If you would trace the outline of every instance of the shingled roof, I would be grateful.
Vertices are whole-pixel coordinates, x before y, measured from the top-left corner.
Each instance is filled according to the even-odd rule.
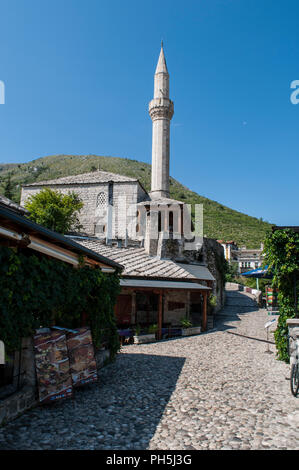
[[[13,201],[2,195],[0,195],[0,206],[8,208],[21,215],[24,215],[28,213],[28,211],[23,207]]]
[[[124,248],[120,248],[112,246],[108,246],[96,239],[81,239],[76,237],[72,237],[75,241],[83,246],[124,266],[123,276],[138,277],[171,279],[192,280],[200,280],[198,277],[173,261],[150,256],[146,252],[144,248],[132,247]]]
[[[118,182],[138,182],[137,179],[121,175],[103,171],[96,171],[94,172],[68,176],[46,181],[41,181],[23,185],[23,187],[38,186],[66,185],[83,184],[97,183]]]

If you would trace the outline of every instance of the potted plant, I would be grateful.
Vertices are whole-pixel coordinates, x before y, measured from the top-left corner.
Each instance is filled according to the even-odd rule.
[[[148,334],[156,334],[156,333],[158,330],[158,325],[156,324],[152,324],[154,325],[150,325],[148,328]]]
[[[199,326],[192,326],[192,324],[190,320],[187,318],[185,317],[181,319],[180,322],[182,329],[182,336],[186,336],[200,334],[201,332],[201,327]]]
[[[140,325],[137,325],[135,329],[134,342],[136,344],[140,344],[149,343],[155,341],[156,337],[155,336],[155,332],[158,330],[154,328],[157,325],[151,325],[148,329],[147,333],[143,333],[142,334]]]

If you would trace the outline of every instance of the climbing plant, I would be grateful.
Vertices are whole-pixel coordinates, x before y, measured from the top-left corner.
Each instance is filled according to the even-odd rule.
[[[104,274],[98,266],[93,268],[83,264],[77,269],[66,263],[42,256],[32,254],[22,250],[0,247],[0,339],[3,340],[8,350],[18,349],[22,338],[32,335],[36,328],[43,327],[58,326],[74,328],[82,326],[82,320],[91,327],[92,336],[95,347],[99,348],[105,343],[110,350],[113,358],[119,349],[119,344],[114,312],[114,305],[120,289],[119,284],[119,273]]]
[[[288,330],[286,320],[296,316],[298,298],[299,270],[299,234],[288,228],[283,230],[277,230],[269,234],[266,239],[264,245],[264,252],[265,256],[264,265],[269,265],[268,269],[273,275],[272,286],[278,288],[279,317],[277,329],[274,334],[277,350],[278,359],[289,362],[287,339]]]

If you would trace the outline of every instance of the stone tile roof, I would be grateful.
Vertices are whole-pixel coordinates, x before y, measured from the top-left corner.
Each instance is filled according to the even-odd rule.
[[[23,185],[23,187],[37,186],[58,185],[62,184],[65,185],[79,184],[98,183],[106,183],[110,181],[117,182],[138,182],[138,180],[134,178],[103,171],[96,171],[94,172],[68,176],[46,181],[41,181],[29,184]]]
[[[121,273],[125,276],[130,276],[156,278],[196,280],[197,277],[173,261],[150,256],[146,253],[144,248],[138,248],[134,247],[122,248],[107,246],[100,241],[95,239],[80,239],[76,237],[72,237],[74,241],[81,244],[87,248],[112,260],[124,266],[124,271]]]
[[[0,205],[1,205],[10,209],[20,214],[21,216],[29,212],[23,207],[13,201],[2,195],[0,195]]]

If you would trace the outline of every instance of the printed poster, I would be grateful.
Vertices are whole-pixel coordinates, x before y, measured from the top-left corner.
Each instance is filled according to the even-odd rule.
[[[52,402],[60,399],[72,397],[73,392],[72,383],[66,338],[65,334],[61,332],[52,331],[46,327],[37,331],[34,337],[34,342],[36,369],[39,395],[39,401],[42,403]]]
[[[90,329],[86,327],[78,328],[76,333],[67,333],[67,344],[70,363],[70,371],[71,373],[73,386],[77,387],[85,384],[94,382],[98,380],[96,362]]]

